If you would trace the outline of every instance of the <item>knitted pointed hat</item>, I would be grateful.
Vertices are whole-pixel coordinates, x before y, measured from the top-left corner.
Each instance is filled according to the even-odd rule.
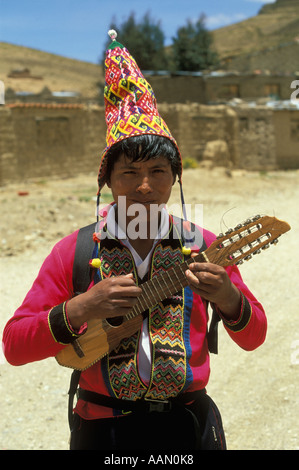
[[[105,86],[104,90],[105,112],[105,116],[107,128],[106,141],[106,147],[102,155],[98,177],[99,193],[106,182],[107,152],[114,144],[130,137],[145,134],[157,135],[166,137],[171,140],[177,149],[180,157],[180,152],[176,142],[166,124],[159,114],[155,97],[152,88],[142,74],[136,62],[125,47],[116,41],[117,33],[112,29],[108,33],[112,41],[106,52],[105,67]],[[181,176],[182,170],[180,170],[179,181],[181,180]]]

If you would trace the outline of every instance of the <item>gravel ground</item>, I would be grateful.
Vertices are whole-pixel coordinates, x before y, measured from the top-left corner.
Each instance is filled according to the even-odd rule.
[[[203,204],[203,222],[205,227],[217,233],[258,213],[272,215],[289,223],[293,229],[282,237],[278,244],[241,267],[241,275],[264,306],[268,317],[268,334],[265,343],[256,351],[246,352],[237,347],[220,326],[218,355],[211,358],[211,377],[207,390],[221,410],[229,450],[299,450],[299,402],[297,398],[299,365],[298,256],[296,231],[299,227],[297,206],[299,193],[299,171],[260,173],[251,173],[239,170],[228,173],[220,168],[210,171],[206,169],[186,170],[184,177],[184,191],[187,204]],[[94,220],[94,196],[96,192],[96,175],[80,175],[70,179],[52,179],[28,183],[21,186],[13,185],[0,188],[0,197],[2,212],[0,232],[0,250],[1,275],[0,333],[21,302],[32,283],[43,260],[55,242],[77,228]],[[2,355],[0,363],[0,391],[2,399],[0,427],[0,449],[16,450],[68,449],[67,394],[71,370],[58,366],[54,358],[18,367],[9,366]],[[178,189],[175,184],[171,204],[178,204]],[[108,201],[109,197],[105,192],[103,199]]]

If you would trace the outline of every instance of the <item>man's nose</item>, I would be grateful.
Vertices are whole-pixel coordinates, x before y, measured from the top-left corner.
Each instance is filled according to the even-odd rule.
[[[151,188],[150,178],[147,176],[143,176],[137,187],[137,191],[138,191],[144,194],[151,192],[152,192],[152,186]]]

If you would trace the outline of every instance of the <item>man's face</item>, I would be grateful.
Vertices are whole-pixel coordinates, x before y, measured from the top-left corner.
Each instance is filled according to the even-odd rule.
[[[121,196],[125,197],[125,204],[127,219],[129,221],[133,219],[132,212],[133,209],[132,204],[138,204],[145,215],[146,219],[144,223],[150,222],[150,215],[153,214],[153,208],[164,205],[168,202],[170,196],[174,178],[170,164],[167,158],[162,156],[144,161],[133,162],[124,155],[122,155],[114,165],[108,185],[112,192],[114,199],[120,208],[118,198]]]

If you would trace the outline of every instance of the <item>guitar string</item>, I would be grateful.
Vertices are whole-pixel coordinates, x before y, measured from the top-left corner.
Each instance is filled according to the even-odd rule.
[[[160,301],[170,295],[174,294],[178,290],[186,286],[186,280],[185,273],[183,270],[183,264],[187,267],[189,262],[198,261],[199,254],[195,259],[190,259],[170,270],[165,272],[160,275],[166,287],[165,289],[161,284],[158,277],[153,278],[151,281],[148,281],[141,286],[142,292],[138,299],[138,303],[134,306],[132,310],[126,317],[130,318],[139,314],[157,303],[155,294]],[[244,227],[241,233],[234,234],[243,239],[256,232],[260,232],[262,227],[259,220],[257,223],[248,228]],[[165,278],[166,276],[170,282],[174,291],[171,290],[170,287]],[[259,240],[252,239],[251,244],[256,242],[259,243]],[[174,282],[172,273],[176,279],[177,285]],[[167,294],[166,289],[167,289],[169,292],[168,296]],[[237,257],[242,256],[242,253]],[[152,285],[153,289],[150,289]],[[235,251],[240,251],[239,249]],[[262,243],[263,246],[265,243]]]

